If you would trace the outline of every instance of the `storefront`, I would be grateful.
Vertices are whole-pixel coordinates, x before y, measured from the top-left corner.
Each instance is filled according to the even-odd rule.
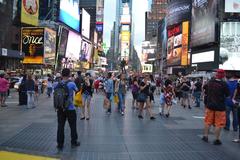
[[[24,57],[24,53],[14,50],[7,49],[3,48],[0,48],[0,70],[5,70],[14,71],[18,70],[22,68],[22,61]]]

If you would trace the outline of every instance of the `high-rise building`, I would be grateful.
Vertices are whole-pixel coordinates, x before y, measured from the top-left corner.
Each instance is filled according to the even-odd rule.
[[[132,48],[133,47],[132,38],[132,0],[117,0],[116,7],[116,23],[115,32],[114,32],[116,36],[115,37],[115,43],[114,52],[119,59],[119,60],[124,59],[128,61],[130,60]]]
[[[150,40],[157,35],[158,22],[165,17],[166,13],[167,4],[167,0],[152,0],[151,9],[151,11],[150,12],[146,12],[145,16],[146,21],[145,22],[145,40],[149,41]]]

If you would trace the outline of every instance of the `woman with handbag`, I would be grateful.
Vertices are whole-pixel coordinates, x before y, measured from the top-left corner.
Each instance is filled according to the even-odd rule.
[[[142,113],[143,111],[144,104],[146,104],[146,109],[150,116],[151,121],[152,120],[156,119],[155,118],[152,113],[151,109],[151,105],[149,92],[150,88],[150,83],[148,81],[149,77],[147,74],[144,78],[144,79],[140,84],[140,89],[137,100],[139,103],[139,113],[138,117],[139,119],[143,119]]]

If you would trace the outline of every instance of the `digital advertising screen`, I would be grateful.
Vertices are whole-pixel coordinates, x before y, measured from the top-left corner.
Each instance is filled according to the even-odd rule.
[[[80,30],[79,23],[80,25],[80,15],[79,4],[79,0],[60,0],[60,4],[59,19],[62,23],[64,23],[73,29],[79,32]]]
[[[65,57],[75,61],[77,61],[79,58],[80,53],[81,49],[81,43],[82,39],[80,35],[74,32],[70,31],[69,30],[68,39],[66,52],[66,56]]]
[[[167,45],[167,65],[170,66],[184,66],[189,65],[190,62],[188,56],[189,34],[189,21],[185,21],[187,22],[183,22],[177,25],[172,26],[167,29],[167,38],[168,36]]]
[[[65,56],[67,43],[68,39],[68,33],[69,31],[65,28],[64,27],[60,28],[60,30],[59,42],[58,47],[58,56],[63,57]]]
[[[83,40],[82,43],[81,48],[80,61],[87,62],[92,62],[92,47],[91,43],[88,42]]]
[[[219,68],[226,70],[240,70],[240,64],[239,66],[240,60],[240,36],[239,38],[240,32],[240,22],[222,22],[221,24],[220,43],[220,51]]]
[[[30,28],[26,27],[21,29],[21,52],[25,52],[25,56],[23,62],[25,64],[43,64],[44,50],[44,28]]]
[[[230,13],[240,13],[240,0],[225,0],[225,12]]]
[[[192,10],[191,37],[191,46],[194,47],[199,46],[213,42],[215,42],[215,25],[217,13],[217,6],[218,0],[192,0]]]
[[[82,36],[83,36],[89,39],[90,37],[90,16],[88,12],[83,8],[82,11],[82,24],[81,22],[82,25],[81,30]]]
[[[165,58],[167,54],[166,52],[167,48],[167,31],[166,18],[165,18],[159,22],[158,34],[159,33],[160,33],[158,38],[158,42],[160,47],[161,55],[163,55]]]
[[[48,28],[45,28],[45,37],[44,54],[44,64],[54,65],[55,64],[56,48],[56,33],[55,31]]]
[[[167,12],[167,16],[166,14],[167,20],[167,26],[168,26],[180,23],[181,22],[190,20],[191,16],[191,6],[192,0],[172,0],[172,1],[168,3]]]

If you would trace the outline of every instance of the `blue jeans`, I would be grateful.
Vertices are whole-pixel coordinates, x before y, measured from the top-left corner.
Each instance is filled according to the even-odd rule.
[[[232,106],[226,106],[226,129],[229,129],[230,127],[230,115],[232,111],[233,123],[232,121],[233,129],[236,130],[238,129],[238,120],[237,109]]]
[[[118,93],[119,103],[118,102],[118,107],[119,111],[123,112],[124,110],[124,105],[125,95],[122,93]]]
[[[108,110],[106,111],[109,112],[111,113],[111,106],[112,100],[111,96],[112,98],[112,93],[106,93],[106,96],[109,101],[110,101],[110,106]]]
[[[200,102],[201,92],[194,92],[194,94],[193,94],[196,100],[196,107],[200,107]]]

